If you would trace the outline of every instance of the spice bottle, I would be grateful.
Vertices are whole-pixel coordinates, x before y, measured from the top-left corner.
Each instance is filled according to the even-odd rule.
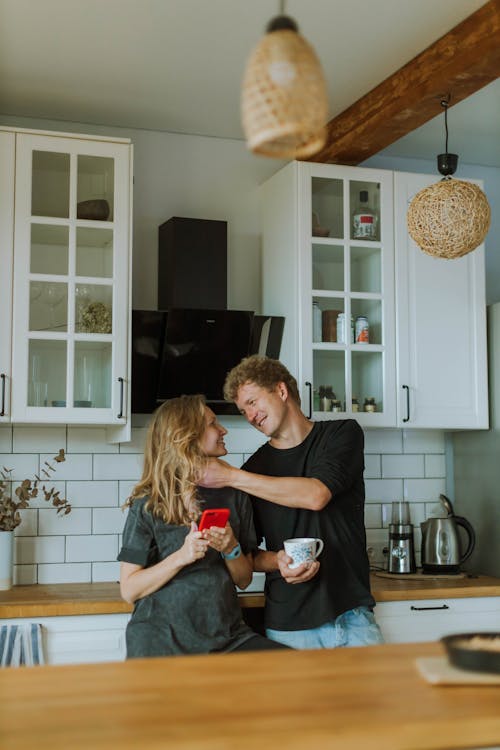
[[[358,400],[354,395],[352,398],[352,412],[359,412],[359,404]]]
[[[375,412],[376,410],[376,402],[374,397],[366,397],[364,403],[364,407],[363,407],[365,412]]]
[[[352,235],[354,239],[371,240],[375,240],[377,235],[378,217],[377,213],[369,206],[369,195],[367,190],[362,190],[359,194],[359,202],[353,212],[352,227]]]

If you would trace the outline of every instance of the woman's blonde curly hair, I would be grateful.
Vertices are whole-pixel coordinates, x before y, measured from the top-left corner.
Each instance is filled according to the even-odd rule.
[[[184,525],[197,520],[200,513],[200,508],[197,496],[197,480],[206,463],[206,457],[202,454],[200,444],[206,425],[205,398],[201,395],[184,395],[179,397],[165,401],[154,413],[148,429],[144,452],[144,466],[141,480],[134,488],[126,504],[131,505],[136,499],[148,496],[145,508],[168,524]]]

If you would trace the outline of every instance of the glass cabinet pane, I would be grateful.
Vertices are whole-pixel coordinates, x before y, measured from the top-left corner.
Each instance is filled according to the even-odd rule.
[[[355,327],[355,343],[360,344],[383,344],[382,337],[382,303],[380,299],[361,299],[351,298],[351,311],[354,319]],[[364,317],[364,321],[358,320]]]
[[[342,325],[342,316],[339,320],[339,315],[344,313],[344,298],[330,297],[325,298],[315,296],[313,302],[313,325],[312,338],[313,342],[343,342],[343,335],[339,335],[338,325]]]
[[[28,361],[28,406],[51,407],[66,407],[66,381],[67,345],[65,341],[30,340],[29,344]]]
[[[381,293],[382,289],[381,278],[382,269],[381,264],[381,249],[377,247],[364,247],[350,246],[350,287],[352,292],[375,293]]]
[[[30,280],[29,331],[36,331],[66,332],[68,328],[68,287],[66,283]]]
[[[114,159],[110,158],[84,155],[79,155],[77,165],[77,218],[98,221],[113,221],[114,211]]]
[[[64,218],[69,218],[70,163],[70,154],[44,151],[33,151],[32,162],[32,200],[31,215]]]
[[[108,285],[75,284],[75,332],[80,333],[107,334],[112,334],[112,287]]]
[[[368,413],[373,413],[383,411],[383,361],[381,352],[372,352],[352,351],[352,396],[358,400],[359,404],[359,410]]]
[[[41,224],[31,224],[30,273],[39,273],[55,275],[67,275],[68,271],[68,254],[69,228],[66,226],[61,226]]]
[[[101,228],[78,227],[76,235],[76,275],[80,276],[106,278],[111,278],[113,274],[113,229]]]
[[[311,235],[317,237],[329,237],[341,239],[344,235],[343,216],[343,181],[339,179],[329,179],[312,177],[312,216]]]
[[[380,240],[380,183],[356,181],[350,181],[349,186],[350,214],[351,220],[350,235],[351,239],[374,241]]]
[[[111,343],[103,342],[89,342],[75,342],[75,358],[74,365],[75,373],[74,406],[78,408],[110,408],[111,402],[111,379],[112,347]]]
[[[344,411],[345,391],[345,351],[323,351],[315,350],[313,354],[313,411]]]
[[[312,248],[312,278],[313,288],[319,290],[343,291],[345,283],[344,278],[344,250],[343,246],[329,245],[318,245],[313,243]]]

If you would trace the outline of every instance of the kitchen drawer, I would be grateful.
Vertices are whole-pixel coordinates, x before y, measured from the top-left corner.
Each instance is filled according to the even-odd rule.
[[[428,641],[436,640],[447,634],[472,631],[500,631],[500,597],[463,598],[385,602],[378,603],[375,609],[375,616],[387,643]]]
[[[25,624],[36,622],[42,625],[42,638],[45,664],[64,664],[91,663],[117,661],[123,661],[126,655],[125,638],[125,630],[130,614],[111,614],[109,615],[95,615],[42,617],[29,619],[21,618],[1,620],[2,624]]]

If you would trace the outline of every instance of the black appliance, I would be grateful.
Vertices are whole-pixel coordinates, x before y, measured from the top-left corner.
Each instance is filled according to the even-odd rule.
[[[132,310],[132,413],[151,413],[162,401],[183,394],[202,393],[207,397],[207,402],[216,414],[239,414],[235,404],[224,401],[223,386],[228,371],[249,354],[258,353],[275,358],[279,358],[284,322],[284,317],[255,315],[252,311],[219,310],[206,310],[174,308],[164,311]]]

